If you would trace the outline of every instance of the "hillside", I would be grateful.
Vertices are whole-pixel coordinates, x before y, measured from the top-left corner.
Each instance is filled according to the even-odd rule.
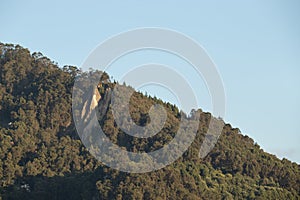
[[[286,159],[280,160],[275,156],[265,152],[250,138],[242,134],[238,129],[226,124],[216,146],[203,160],[198,157],[199,149],[208,128],[208,123],[212,116],[200,109],[196,111],[201,113],[199,127],[195,141],[184,155],[172,164],[162,169],[148,173],[136,174],[121,172],[107,167],[93,157],[83,145],[75,129],[71,111],[72,103],[72,89],[75,77],[82,76],[89,72],[84,72],[73,66],[58,67],[54,62],[39,53],[30,53],[29,50],[20,46],[0,43],[0,165],[0,199],[175,199],[300,199],[300,182],[299,165]],[[105,133],[114,143],[129,151],[136,152],[149,152],[160,148],[174,137],[179,124],[179,118],[183,115],[176,106],[158,99],[135,92],[130,101],[130,112],[133,119],[137,124],[142,125],[149,123],[148,111],[153,104],[161,104],[167,111],[167,120],[162,130],[156,135],[150,138],[144,139],[128,136],[116,126],[109,103],[109,91],[114,88],[117,83],[110,80],[107,74],[100,83],[96,92],[98,104],[96,108],[100,116],[99,122]],[[81,112],[76,114],[86,113],[88,109]]]

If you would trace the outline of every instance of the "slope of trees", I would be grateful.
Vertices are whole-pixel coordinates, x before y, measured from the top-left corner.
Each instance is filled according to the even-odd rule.
[[[148,173],[140,174],[133,174],[120,172],[107,167],[92,157],[82,144],[76,132],[72,118],[71,105],[72,88],[75,76],[83,76],[89,72],[84,72],[73,66],[67,66],[60,68],[53,62],[39,53],[31,53],[26,49],[20,46],[0,43],[0,174],[0,199],[173,199],[299,199],[300,193],[300,184],[299,165],[285,159],[281,160],[272,155],[265,152],[250,138],[241,134],[238,129],[232,128],[228,123],[224,128],[216,146],[203,160],[198,158],[199,149],[207,129],[211,114],[198,110],[201,114],[199,129],[196,139],[186,153],[177,161],[163,169]],[[181,115],[177,107],[157,99],[135,92],[131,99],[130,106],[131,116],[136,123],[142,125],[149,123],[148,111],[153,104],[157,103],[163,105],[167,111],[167,121],[163,129],[153,137],[145,139],[134,138],[127,135],[117,127],[110,109],[106,110],[104,117],[100,120],[100,124],[107,135],[113,142],[133,152],[142,151],[150,152],[161,147],[172,139],[178,128]],[[110,81],[107,74],[105,80],[100,83],[99,91],[103,99],[108,88],[113,88],[117,83]]]

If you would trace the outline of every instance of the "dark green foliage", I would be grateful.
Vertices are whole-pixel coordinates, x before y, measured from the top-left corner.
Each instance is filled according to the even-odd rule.
[[[285,159],[280,160],[274,156],[264,152],[251,138],[244,136],[237,130],[226,124],[216,146],[204,160],[198,158],[199,149],[207,130],[211,114],[201,112],[199,129],[196,139],[186,153],[174,163],[160,170],[143,174],[132,174],[120,172],[106,167],[92,157],[82,144],[75,130],[71,112],[71,94],[75,76],[85,76],[88,72],[84,72],[73,66],[66,66],[61,68],[40,53],[35,53],[31,55],[29,51],[17,45],[6,45],[0,43],[0,178],[0,199],[173,199],[299,199],[300,185],[299,165]],[[180,118],[185,113],[180,113],[177,107],[156,98],[152,98],[137,92],[131,97],[130,112],[133,119],[137,124],[144,125],[150,122],[148,112],[153,104],[162,104],[167,109],[167,121],[161,131],[153,137],[145,139],[130,137],[120,130],[115,124],[111,109],[105,110],[105,114],[100,123],[107,136],[115,143],[131,151],[152,151],[161,147],[173,138],[178,128]],[[109,75],[104,74],[98,89],[103,98],[109,88],[113,88],[116,83],[109,82]]]

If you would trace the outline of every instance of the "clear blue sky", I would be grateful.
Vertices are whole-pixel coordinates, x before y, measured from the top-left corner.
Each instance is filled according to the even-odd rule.
[[[230,123],[255,140],[264,149],[280,157],[285,157],[300,163],[300,133],[298,127],[300,123],[299,116],[300,102],[300,1],[212,1],[182,1],[178,3],[170,0],[160,1],[100,1],[24,1],[2,0],[0,4],[0,41],[6,43],[16,43],[28,48],[32,51],[39,51],[53,60],[58,62],[61,66],[68,64],[80,66],[91,51],[102,41],[111,36],[124,31],[140,27],[162,27],[176,30],[193,38],[205,48],[216,64],[223,79],[227,97],[225,121]],[[177,59],[151,52],[149,53],[130,55],[114,64],[116,68],[121,65],[141,64],[153,60],[157,62],[166,62],[170,65],[182,65]],[[198,80],[199,84],[194,87],[200,92],[199,101],[203,110],[210,111],[210,100],[202,80]],[[157,95],[168,100],[173,100],[169,95],[161,93]],[[118,79],[118,70],[112,70],[112,75]],[[151,93],[155,93],[154,88],[148,88]]]

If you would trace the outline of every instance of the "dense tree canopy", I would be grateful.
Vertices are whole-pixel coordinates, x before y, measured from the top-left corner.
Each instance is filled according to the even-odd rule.
[[[0,177],[0,199],[174,199],[300,199],[300,184],[299,165],[284,159],[280,160],[273,155],[266,153],[250,138],[241,134],[239,130],[226,124],[215,148],[203,160],[198,157],[199,149],[208,128],[208,122],[212,118],[211,114],[197,110],[201,113],[199,128],[196,139],[186,153],[174,163],[160,170],[148,173],[140,174],[125,173],[106,167],[100,162],[93,158],[83,145],[76,132],[72,118],[71,105],[72,87],[76,76],[84,76],[87,72],[83,72],[74,66],[65,66],[61,68],[40,53],[31,53],[26,49],[18,45],[0,44]],[[158,99],[135,92],[130,101],[130,113],[133,119],[137,124],[142,125],[149,123],[149,116],[148,111],[153,104],[161,104],[167,111],[167,120],[162,130],[156,136],[145,139],[128,136],[116,126],[111,109],[104,110],[99,106],[99,111],[105,114],[99,122],[107,136],[115,143],[132,152],[143,151],[148,152],[160,148],[172,139],[178,128],[180,118],[185,113],[180,113],[177,107]],[[107,95],[107,91],[113,88],[118,83],[109,81],[109,77],[106,73],[98,88],[102,100]]]

